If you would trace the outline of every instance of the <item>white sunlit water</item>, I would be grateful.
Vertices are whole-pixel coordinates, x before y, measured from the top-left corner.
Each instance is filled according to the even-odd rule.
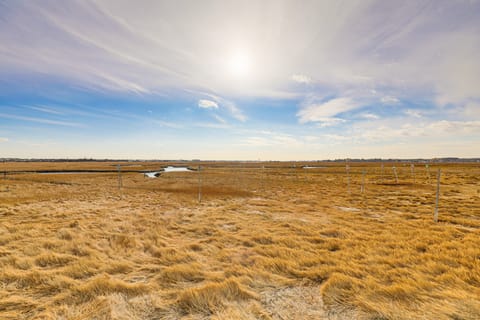
[[[175,167],[169,166],[165,168],[164,167],[164,172],[191,172],[194,170],[192,170],[187,167]]]
[[[158,175],[162,172],[156,171],[154,172],[148,172],[144,173],[144,177],[145,176],[149,178],[157,178],[156,174],[157,175]]]
[[[160,171],[147,172],[143,174],[146,175],[144,176],[151,178],[157,178],[160,174],[164,173],[175,172],[193,172],[193,170],[192,170],[187,167],[179,167],[167,166],[167,167]]]

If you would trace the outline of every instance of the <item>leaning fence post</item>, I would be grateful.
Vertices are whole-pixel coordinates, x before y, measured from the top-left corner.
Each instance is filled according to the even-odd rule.
[[[438,221],[438,210],[439,200],[440,184],[440,180],[441,172],[440,167],[437,172],[437,183],[436,194],[436,198],[434,214],[434,222],[437,223]]]

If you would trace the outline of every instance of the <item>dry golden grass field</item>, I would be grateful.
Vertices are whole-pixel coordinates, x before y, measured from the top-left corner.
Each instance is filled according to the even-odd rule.
[[[383,174],[379,163],[350,163],[350,172],[347,177],[345,163],[309,163],[323,168],[304,169],[302,163],[235,163],[203,163],[201,172],[171,172],[153,180],[135,172],[122,172],[123,187],[119,190],[115,163],[102,162],[66,163],[27,163],[0,163],[0,315],[0,319],[356,319],[480,319],[480,164],[430,164],[430,175],[424,165],[416,164],[413,178],[409,163],[385,163]],[[113,172],[78,174],[44,174],[19,172],[37,170],[76,170],[80,169],[107,169]],[[442,168],[438,223],[433,222],[437,168]],[[160,169],[165,163],[123,163],[123,170]],[[396,184],[392,166],[396,167],[399,180]],[[201,180],[201,203],[197,196]],[[10,171],[5,177],[2,170]]]

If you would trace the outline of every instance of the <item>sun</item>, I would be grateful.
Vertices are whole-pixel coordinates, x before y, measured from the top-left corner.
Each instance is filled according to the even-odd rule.
[[[243,77],[249,74],[251,70],[251,60],[249,56],[246,52],[240,51],[238,51],[231,55],[231,56],[228,62],[228,67],[229,71],[233,76],[238,77]]]

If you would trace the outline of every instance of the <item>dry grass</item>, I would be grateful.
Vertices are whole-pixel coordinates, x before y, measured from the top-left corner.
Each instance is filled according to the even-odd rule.
[[[200,287],[186,289],[181,294],[177,303],[180,310],[183,314],[198,313],[213,314],[215,311],[224,306],[224,301],[239,301],[251,299],[255,299],[256,295],[243,288],[238,282],[231,278],[220,283],[209,283]]]
[[[283,163],[203,163],[206,170],[202,172],[202,203],[198,202],[198,173],[178,173],[166,174],[157,179],[146,179],[139,173],[123,173],[123,190],[117,190],[117,173],[59,175],[19,174],[0,176],[0,319],[358,319],[480,319],[480,168],[478,164],[442,165],[442,178],[439,223],[433,224],[436,164],[430,166],[430,179],[426,167],[417,165],[415,180],[411,175],[409,164],[386,164],[383,175],[378,163],[351,164],[349,189],[344,163],[320,164],[326,168],[306,170]],[[114,169],[116,163],[93,163],[1,163],[7,170]],[[135,170],[157,169],[166,163],[124,163]],[[367,171],[365,193],[360,193],[363,169]],[[399,183],[395,182],[392,165],[397,167]]]

